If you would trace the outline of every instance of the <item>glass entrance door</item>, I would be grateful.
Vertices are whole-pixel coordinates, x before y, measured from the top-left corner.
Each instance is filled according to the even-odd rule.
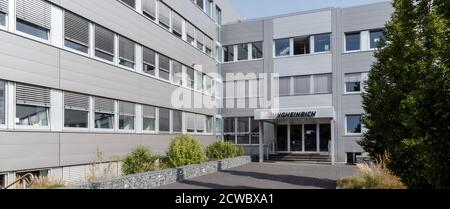
[[[288,126],[286,125],[278,125],[277,128],[277,140],[276,147],[278,152],[287,152],[288,150]]]
[[[320,124],[320,135],[319,133],[320,139],[320,151],[323,152],[329,152],[329,144],[331,141],[331,124]]]
[[[304,129],[305,137],[305,151],[308,152],[317,152],[317,125],[315,124],[305,124],[305,131]]]
[[[302,125],[291,125],[290,131],[290,146],[291,152],[299,152],[303,151],[303,147],[302,130]]]

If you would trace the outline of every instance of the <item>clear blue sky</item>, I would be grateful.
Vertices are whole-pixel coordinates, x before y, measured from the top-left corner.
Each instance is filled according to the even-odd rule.
[[[308,10],[318,9],[322,8],[333,7],[346,7],[365,4],[380,2],[385,2],[390,0],[232,0],[235,6],[240,12],[243,19],[250,19],[277,15]]]

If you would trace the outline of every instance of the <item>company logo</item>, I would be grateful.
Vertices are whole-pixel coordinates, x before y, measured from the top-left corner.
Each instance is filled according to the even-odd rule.
[[[269,118],[279,119],[288,118],[314,118],[317,114],[317,112],[315,111],[303,111],[299,112],[285,112],[277,113],[269,112],[268,114]]]

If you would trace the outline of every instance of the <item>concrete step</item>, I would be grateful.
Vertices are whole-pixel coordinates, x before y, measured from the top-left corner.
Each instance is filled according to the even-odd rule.
[[[284,154],[270,155],[269,158],[270,161],[277,161],[296,162],[323,162],[327,163],[331,161],[330,156],[328,155],[312,153],[313,154]]]

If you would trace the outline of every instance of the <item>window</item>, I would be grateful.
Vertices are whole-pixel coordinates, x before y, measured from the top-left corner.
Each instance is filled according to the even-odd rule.
[[[248,44],[239,44],[237,45],[238,53],[238,60],[248,60]]]
[[[155,65],[156,59],[156,53],[152,50],[144,47],[143,50],[143,72],[154,76],[155,74],[155,69],[156,63]]]
[[[310,88],[311,90],[311,76],[307,75],[309,76],[298,76],[294,77],[294,94],[299,95],[309,94],[311,93]]]
[[[282,39],[278,40],[275,40],[275,56],[289,56],[290,54],[290,39]]]
[[[146,131],[155,131],[156,123],[156,109],[155,107],[143,105],[143,130]]]
[[[6,15],[8,12],[8,0],[0,0],[0,26],[5,26],[6,24]]]
[[[361,41],[360,32],[355,32],[357,33],[349,33],[345,34],[346,51],[353,51],[360,50],[361,45]]]
[[[331,74],[325,74],[323,75],[314,75],[314,93],[318,94],[325,93],[331,93],[332,91],[331,78]]]
[[[64,92],[64,127],[71,128],[88,128],[89,120],[90,100],[89,96],[85,95],[68,92]]]
[[[206,0],[205,3],[206,3],[205,6],[205,10],[206,14],[210,17],[212,17],[212,11],[213,1],[211,0]]]
[[[214,41],[210,38],[206,36],[205,37],[205,53],[211,56],[212,56],[213,42]]]
[[[225,46],[223,47],[224,53],[224,62],[230,62],[234,61],[234,46]]]
[[[256,42],[252,43],[252,59],[259,59],[263,58],[263,42]]]
[[[72,49],[85,53],[88,53],[89,47],[89,21],[79,16],[69,12],[65,10],[64,15],[64,26],[65,42],[65,46]]]
[[[205,74],[204,75],[204,84],[203,89],[205,93],[212,94],[212,82],[213,82],[212,78]]]
[[[216,24],[221,25],[222,25],[222,13],[221,9],[217,6],[216,5],[215,20]]]
[[[159,12],[158,10],[159,16],[159,22],[161,26],[162,26],[168,30],[170,29],[170,15],[171,11],[169,7],[165,4],[163,2],[159,1]]]
[[[347,115],[346,118],[346,128],[347,134],[361,134],[362,132],[361,126],[362,126],[361,122],[362,120],[362,116],[360,115]]]
[[[187,22],[186,23],[186,31],[187,39],[186,41],[192,45],[195,45],[195,31],[196,31],[195,27],[191,24]]]
[[[174,12],[173,13],[172,20],[173,30],[173,34],[179,38],[182,38],[182,17],[178,14]]]
[[[121,0],[122,2],[133,8],[135,8],[135,0]]]
[[[298,37],[294,38],[294,55],[298,55],[309,54],[310,52],[310,37],[308,36],[306,37]]]
[[[172,61],[172,66],[173,74],[172,72],[173,78],[173,83],[179,85],[183,85],[182,78],[183,74],[182,73],[182,64],[176,61]]]
[[[355,73],[353,74],[346,74],[345,77],[345,93],[360,93],[361,91],[361,77],[362,77],[361,73]]]
[[[135,128],[135,104],[133,103],[119,101],[119,129],[122,130],[134,130]]]
[[[196,90],[201,91],[203,91],[203,74],[201,72],[195,71],[195,76]]]
[[[249,132],[250,132],[249,127],[250,129],[249,118],[247,117],[240,117],[242,118],[237,118],[237,144],[249,144],[250,137]]]
[[[0,188],[4,188],[8,185],[5,184],[7,183],[6,174],[0,174]]]
[[[235,118],[224,118],[224,136],[224,140],[229,142],[236,143],[235,140]]]
[[[17,83],[16,86],[16,125],[28,126],[41,127],[45,127],[49,126],[49,120],[50,98],[50,89],[28,85]]]
[[[314,38],[314,44],[315,52],[323,52],[330,51],[331,49],[331,34],[321,34],[319,35],[315,35]]]
[[[159,78],[161,78],[165,80],[169,80],[170,78],[170,59],[166,56],[160,54],[159,57]]]
[[[203,51],[204,41],[204,34],[199,30],[196,31],[196,32],[197,48],[201,51]]]
[[[211,116],[206,116],[206,125],[205,129],[206,133],[212,133],[213,131],[213,117]]]
[[[374,31],[370,31],[370,48],[373,49],[377,48],[379,42],[383,40],[384,40],[384,35],[382,30],[378,30]]]
[[[291,77],[280,77],[279,80],[279,90],[280,96],[286,96],[291,95]]]
[[[5,110],[6,112],[5,105],[5,99],[6,95],[5,88],[5,82],[0,80],[0,124],[5,124]]]
[[[191,68],[186,68],[187,74],[187,78],[185,79],[187,79],[186,83],[189,88],[194,89],[195,87],[195,70]]]
[[[203,0],[195,0],[197,5],[203,10],[204,6],[204,4]]]
[[[142,4],[143,13],[145,16],[153,20],[157,19],[156,18],[156,4],[157,0],[143,0],[143,6]]]
[[[128,39],[121,36],[119,36],[119,64],[126,67],[133,69],[134,69],[135,63],[135,43],[132,41]]]
[[[114,33],[111,31],[107,29],[97,25],[95,27],[95,56],[102,59],[113,62],[115,54],[114,51],[115,46],[114,41]]]
[[[45,1],[39,0],[30,1],[28,0],[17,0],[16,3],[17,30],[30,35],[43,39],[48,40],[49,38],[49,32],[51,28],[51,5]]]
[[[204,115],[197,115],[196,123],[196,127],[197,133],[203,133],[205,132],[205,128],[206,116]]]
[[[259,144],[259,122],[257,121],[252,117],[250,119],[251,131],[250,129],[251,133],[251,139],[250,144]]]
[[[6,14],[1,11],[0,12],[0,26],[5,26],[6,24]]]
[[[187,132],[192,133],[196,132],[195,131],[195,114],[191,113],[186,113],[186,118]]]
[[[114,100],[104,98],[96,97],[95,100],[94,110],[95,112],[95,128],[98,129],[112,129],[114,128],[115,108],[115,104]]]
[[[182,126],[183,120],[182,113],[181,111],[173,110],[172,113],[173,128],[173,132],[180,133],[182,132]]]
[[[170,113],[169,109],[163,108],[159,108],[159,131],[162,132],[170,132]]]

